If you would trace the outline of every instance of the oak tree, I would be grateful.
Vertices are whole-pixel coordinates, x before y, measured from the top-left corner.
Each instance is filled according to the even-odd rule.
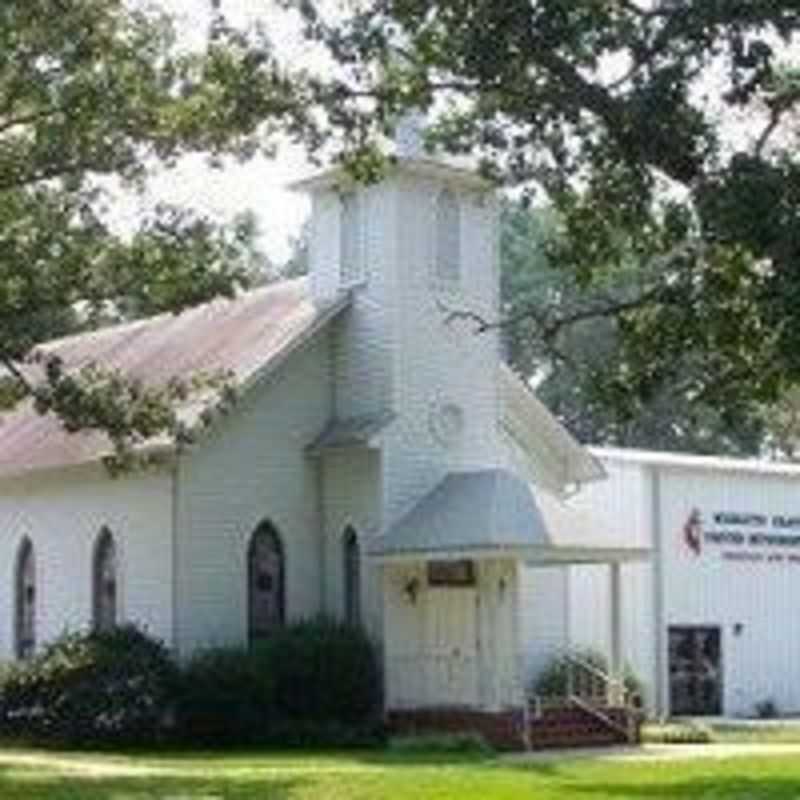
[[[251,220],[225,228],[180,207],[155,206],[126,230],[112,224],[110,181],[142,193],[155,169],[169,169],[187,154],[200,153],[218,162],[227,157],[244,158],[271,149],[276,134],[313,143],[315,135],[302,80],[292,78],[281,68],[266,38],[237,32],[216,12],[202,44],[188,48],[178,37],[173,19],[155,9],[120,0],[5,0],[0,6],[0,404],[7,410],[31,402],[41,413],[57,414],[68,431],[91,429],[106,432],[113,445],[117,467],[129,464],[138,443],[158,434],[186,437],[175,408],[197,380],[178,377],[164,385],[150,386],[98,364],[72,370],[40,344],[49,338],[134,309],[137,315],[178,311],[214,296],[233,293],[247,278],[253,235]],[[220,376],[206,376],[211,384]]]
[[[486,173],[557,210],[562,233],[555,242],[554,263],[587,291],[585,304],[565,311],[517,308],[515,315],[489,324],[526,325],[530,336],[554,345],[563,329],[591,318],[617,320],[621,364],[613,365],[605,387],[624,405],[632,396],[647,401],[668,384],[690,403],[731,407],[772,400],[800,379],[800,151],[799,147],[800,66],[797,55],[800,5],[797,0],[428,0],[364,0],[348,15],[325,15],[315,0],[298,2],[309,38],[324,45],[340,66],[328,89],[339,98],[339,113],[359,135],[352,137],[354,161],[387,131],[404,108],[425,109],[431,122],[426,143],[447,152],[479,158]],[[626,292],[612,298],[602,288],[617,273],[625,273]]]

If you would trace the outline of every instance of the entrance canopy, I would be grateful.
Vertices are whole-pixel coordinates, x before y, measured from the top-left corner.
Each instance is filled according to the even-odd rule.
[[[503,468],[450,473],[408,513],[392,526],[372,547],[371,554],[381,561],[427,558],[489,558],[512,557],[538,563],[601,563],[642,560],[648,557],[649,550],[626,546],[624,532],[616,530],[601,516],[574,507],[550,493],[524,482]]]

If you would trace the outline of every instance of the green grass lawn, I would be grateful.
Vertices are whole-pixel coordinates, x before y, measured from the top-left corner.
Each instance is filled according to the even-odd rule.
[[[794,720],[788,721],[774,721],[758,724],[738,723],[734,721],[717,722],[713,721],[708,723],[701,720],[677,720],[664,723],[646,723],[642,731],[643,741],[651,743],[684,743],[708,741],[720,744],[800,744],[800,723]]]
[[[762,726],[739,725],[729,722],[722,725],[711,725],[715,741],[723,743],[800,744],[800,724],[795,722],[787,723],[774,723]]]
[[[700,798],[752,800],[800,797],[800,760],[796,757],[742,757],[723,760],[641,762],[583,761],[517,764],[498,759],[416,757],[394,754],[301,755],[203,754],[156,756],[119,756],[0,749],[0,798],[11,800],[100,800],[151,800],[158,797],[167,800],[357,800],[561,800],[565,798],[655,800]]]

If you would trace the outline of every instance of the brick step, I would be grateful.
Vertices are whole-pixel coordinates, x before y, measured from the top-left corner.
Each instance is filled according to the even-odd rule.
[[[533,729],[529,731],[531,736],[540,739],[550,739],[577,738],[581,737],[590,738],[623,738],[621,733],[610,729],[604,730],[588,730],[576,729],[548,730],[539,730]]]
[[[555,737],[551,739],[544,739],[530,738],[530,746],[532,750],[580,748],[589,747],[608,747],[626,744],[625,740],[618,737],[607,736],[603,737],[598,736],[596,737]]]
[[[544,723],[533,721],[529,723],[530,730],[536,730],[544,732],[562,732],[566,731],[585,732],[589,733],[595,731],[600,732],[617,729],[613,726],[600,721],[588,720],[582,720],[569,723]]]
[[[603,728],[611,727],[603,721],[587,714],[585,716],[567,719],[538,719],[534,718],[530,719],[530,724],[543,728],[557,728],[574,726],[583,727],[588,725]]]
[[[534,749],[554,747],[605,746],[626,743],[627,739],[626,735],[584,709],[573,707],[543,709],[542,714],[529,720],[529,742]],[[627,712],[621,709],[608,709],[605,713],[619,724],[625,725]]]
[[[525,746],[525,715],[522,709],[494,712],[452,707],[427,707],[427,708],[389,710],[386,720],[390,730],[397,734],[477,732],[483,735],[488,742],[498,749],[519,750]],[[533,749],[558,747],[607,746],[626,743],[626,736],[585,710],[569,706],[545,709],[540,717],[528,716],[528,741]],[[607,713],[621,725],[626,723],[628,712],[622,709],[608,709]]]

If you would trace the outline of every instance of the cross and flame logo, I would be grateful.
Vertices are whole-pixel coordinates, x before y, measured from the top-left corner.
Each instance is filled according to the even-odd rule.
[[[683,527],[683,535],[685,544],[695,556],[701,555],[702,529],[702,519],[699,511],[696,507],[692,511]]]

